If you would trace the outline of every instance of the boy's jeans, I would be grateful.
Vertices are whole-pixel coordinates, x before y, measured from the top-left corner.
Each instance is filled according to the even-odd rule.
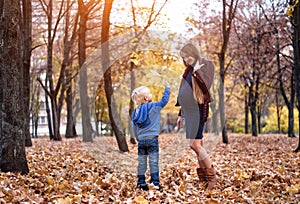
[[[138,181],[137,185],[140,186],[144,186],[146,185],[145,178],[145,174],[147,170],[147,158],[149,158],[150,174],[151,178],[150,183],[152,183],[156,186],[159,186],[159,152],[158,137],[147,139],[138,141]]]

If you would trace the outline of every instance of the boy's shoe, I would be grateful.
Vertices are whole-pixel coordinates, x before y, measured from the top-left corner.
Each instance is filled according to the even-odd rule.
[[[147,185],[139,185],[136,187],[144,191],[148,191],[149,189]]]
[[[155,190],[162,191],[163,189],[164,188],[160,185],[152,185],[154,186],[150,188],[153,190]]]
[[[160,185],[158,186],[157,186],[159,191],[162,191],[163,189],[164,188]]]

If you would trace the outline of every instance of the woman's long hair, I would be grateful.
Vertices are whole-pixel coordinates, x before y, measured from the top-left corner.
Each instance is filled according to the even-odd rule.
[[[181,53],[185,53],[187,55],[192,57],[196,59],[196,61],[200,61],[201,59],[200,54],[198,50],[192,43],[189,43],[185,45],[181,48],[180,53],[181,55]],[[184,63],[187,68],[188,66],[184,60]]]

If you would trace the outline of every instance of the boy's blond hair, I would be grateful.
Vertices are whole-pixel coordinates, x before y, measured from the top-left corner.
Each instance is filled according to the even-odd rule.
[[[146,102],[145,99],[145,98],[150,92],[149,88],[145,86],[141,86],[136,88],[132,91],[131,97],[132,101],[138,106],[139,106],[144,103]]]

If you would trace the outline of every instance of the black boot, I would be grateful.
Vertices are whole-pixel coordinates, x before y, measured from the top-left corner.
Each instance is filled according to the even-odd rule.
[[[139,185],[136,187],[144,191],[148,191],[149,189],[147,185],[148,184],[144,185]]]

